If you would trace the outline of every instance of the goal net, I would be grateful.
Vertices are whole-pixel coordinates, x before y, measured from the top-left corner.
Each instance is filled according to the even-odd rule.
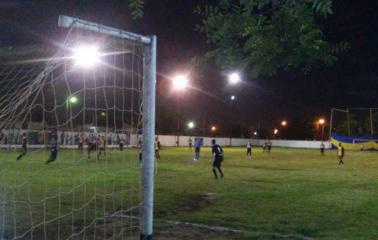
[[[65,27],[64,40],[59,46],[36,46],[2,49],[0,57],[0,239],[139,239],[139,235],[146,237],[152,234],[152,193],[154,118],[154,70],[155,64],[154,37],[149,38],[77,19],[61,16],[59,22],[61,27]],[[138,158],[143,155],[143,161]]]

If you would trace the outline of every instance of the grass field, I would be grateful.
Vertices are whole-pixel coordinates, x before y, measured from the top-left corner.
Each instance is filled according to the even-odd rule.
[[[193,161],[192,152],[185,148],[162,148],[155,187],[155,211],[156,233],[159,239],[378,239],[378,152],[346,152],[345,165],[338,166],[334,151],[327,151],[325,156],[320,156],[318,150],[274,148],[271,153],[262,153],[260,149],[254,149],[252,158],[246,157],[243,148],[225,148],[225,160],[223,164],[225,179],[215,180],[211,174],[210,149],[203,149],[201,161]],[[0,184],[3,203],[1,216],[5,216],[3,223],[3,235],[7,239],[20,234],[41,222],[46,223],[34,228],[22,237],[26,239],[56,239],[57,231],[61,237],[70,236],[74,239],[101,239],[113,236],[122,239],[130,239],[122,236],[134,236],[138,226],[138,221],[120,216],[138,216],[138,209],[133,207],[139,202],[138,183],[139,179],[136,150],[127,150],[122,153],[115,150],[109,151],[106,158],[98,160],[93,156],[90,161],[75,151],[60,151],[58,160],[50,165],[43,164],[48,155],[47,151],[37,151],[16,162],[16,153],[2,153]],[[218,229],[214,226],[222,226],[230,229]],[[111,216],[102,217],[110,213],[118,213]],[[56,216],[65,216],[53,221]]]

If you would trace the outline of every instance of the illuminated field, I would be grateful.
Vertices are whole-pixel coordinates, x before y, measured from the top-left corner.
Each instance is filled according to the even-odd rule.
[[[190,239],[190,235],[199,239],[278,239],[285,237],[291,239],[378,239],[378,157],[377,152],[346,152],[345,165],[338,166],[334,151],[327,151],[325,156],[321,156],[317,150],[273,148],[271,153],[262,153],[261,149],[253,148],[253,159],[245,157],[244,148],[225,148],[225,160],[223,164],[225,179],[215,180],[212,175],[210,160],[210,149],[203,149],[201,161],[193,161],[193,153],[187,148],[163,148],[158,165],[155,188],[155,207],[156,235],[164,239]],[[93,155],[91,160],[86,160],[85,155],[74,151],[61,151],[57,161],[49,165],[44,164],[49,152],[37,151],[16,162],[16,152],[2,156],[1,191],[7,203],[6,208],[5,236],[13,236],[15,229],[22,233],[30,224],[30,213],[33,213],[33,225],[43,221],[45,224],[33,229],[35,238],[40,235],[45,235],[49,240],[57,231],[79,238],[101,239],[110,231],[112,236],[131,236],[137,231],[138,221],[131,222],[127,216],[137,216],[138,209],[128,209],[127,206],[134,206],[139,199],[139,191],[137,181],[139,182],[137,150],[128,150],[121,152],[112,149],[105,158],[98,160]],[[185,222],[206,225],[210,228],[220,226],[243,231],[234,233],[229,231],[203,230],[205,226],[179,225],[171,229],[180,229],[181,233],[167,230],[167,221]],[[59,229],[54,227],[57,222],[47,222],[55,216],[64,216],[65,212],[69,214],[59,219]],[[75,232],[75,226],[88,226],[84,232],[79,233]],[[102,217],[108,212],[120,212],[120,216]],[[103,229],[103,221],[108,221],[107,229]],[[21,186],[14,190],[10,186],[15,184]],[[122,229],[122,222],[127,224],[127,229]],[[42,204],[33,204],[40,199]],[[54,196],[55,192],[60,192],[60,196]],[[91,222],[96,215],[98,221]],[[19,202],[13,200],[24,200]]]

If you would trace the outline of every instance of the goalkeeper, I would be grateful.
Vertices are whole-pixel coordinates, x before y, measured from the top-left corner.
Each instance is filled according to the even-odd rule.
[[[22,143],[22,148],[21,153],[17,158],[17,160],[19,160],[24,156],[26,155],[27,151],[27,138],[25,133],[23,133],[22,136],[21,145]]]

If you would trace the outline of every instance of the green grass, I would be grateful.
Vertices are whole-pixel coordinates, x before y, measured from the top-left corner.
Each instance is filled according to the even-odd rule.
[[[346,152],[345,165],[338,166],[335,152],[327,151],[325,156],[319,156],[319,150],[274,148],[271,154],[262,153],[260,149],[254,149],[253,159],[245,157],[244,148],[225,148],[225,159],[223,163],[224,179],[216,180],[212,177],[210,158],[210,149],[203,149],[201,160],[196,162],[192,161],[193,155],[187,148],[166,148],[161,150],[155,187],[155,219],[157,223],[169,220],[228,227],[242,230],[246,233],[234,237],[240,239],[277,239],[280,235],[298,235],[320,239],[378,239],[378,152]],[[7,236],[19,235],[32,225],[42,221],[45,215],[47,220],[68,213],[66,217],[37,228],[32,235],[37,236],[41,234],[55,236],[56,232],[63,236],[78,232],[82,226],[88,225],[91,219],[136,205],[139,200],[138,185],[137,150],[127,150],[122,153],[114,150],[109,152],[106,159],[77,160],[83,156],[76,151],[60,151],[58,160],[50,165],[43,165],[49,152],[40,151],[30,154],[19,162],[15,162],[16,153],[2,153],[0,184],[1,198],[6,200],[5,209],[1,212],[6,213],[5,231]],[[119,228],[114,219],[97,220],[84,233],[87,237],[94,233],[99,236],[106,236],[119,233]],[[131,235],[138,222],[122,219],[124,226],[128,227],[125,233]],[[138,209],[125,213],[131,215],[138,215]],[[29,221],[33,212],[33,224]],[[71,212],[73,204],[76,210]],[[210,192],[212,197],[206,198]]]

